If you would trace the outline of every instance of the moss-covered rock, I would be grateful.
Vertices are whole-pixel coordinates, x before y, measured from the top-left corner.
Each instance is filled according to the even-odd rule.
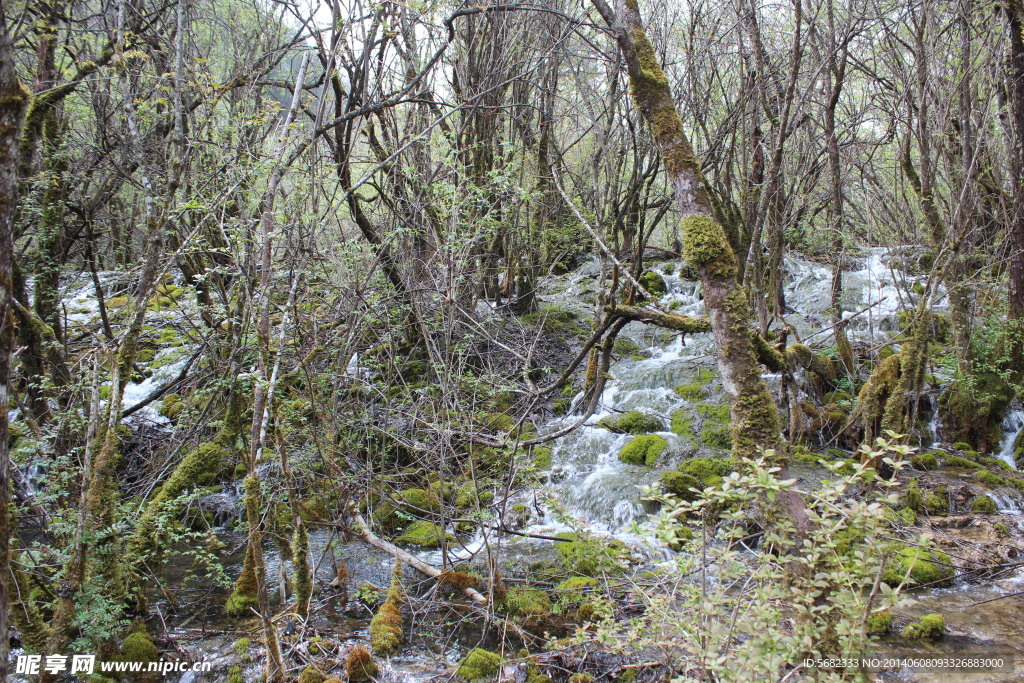
[[[702,401],[706,399],[706,391],[703,385],[695,382],[677,385],[674,389],[674,393],[684,400],[691,401]]]
[[[933,613],[922,616],[918,622],[911,623],[903,628],[902,635],[913,638],[936,638],[941,637],[945,630],[944,618],[939,614]]]
[[[411,488],[399,492],[397,498],[402,502],[403,506],[412,512],[435,512],[439,511],[441,506],[438,497],[426,489],[418,488]]]
[[[703,444],[711,448],[722,450],[728,450],[732,448],[732,438],[729,426],[722,424],[705,424],[701,430],[700,438]]]
[[[403,592],[401,584],[401,564],[396,562],[392,575],[392,581],[386,598],[372,619],[369,627],[371,646],[373,653],[384,657],[392,656],[398,652],[404,640],[404,634],[402,626],[401,605],[403,598]]]
[[[398,543],[410,544],[425,548],[439,547],[443,538],[449,543],[455,542],[453,536],[445,533],[440,524],[424,520],[419,520],[410,524],[400,536],[394,540]]]
[[[642,287],[653,295],[658,296],[665,294],[667,290],[666,284],[664,279],[658,272],[651,270],[647,270],[642,273],[638,280]]]
[[[677,471],[671,471],[662,472],[661,479],[662,487],[666,492],[674,495],[683,500],[689,501],[695,499],[699,495],[690,489],[702,489],[701,483],[697,478],[692,475]]]
[[[980,496],[977,496],[971,500],[970,507],[971,511],[981,513],[991,513],[996,511],[997,507],[993,499],[985,494]]]
[[[597,425],[618,433],[626,433],[639,435],[662,430],[664,425],[661,419],[654,416],[645,414],[638,410],[632,410],[620,415],[614,416],[607,416],[598,421]]]
[[[493,491],[485,490],[481,491],[473,482],[466,482],[459,487],[455,496],[455,504],[458,509],[467,509],[475,506],[478,500],[481,506],[485,506],[492,502],[494,497]]]
[[[679,472],[690,475],[698,479],[703,488],[717,486],[722,483],[722,478],[734,470],[731,458],[692,458],[685,461],[677,468]]]
[[[535,468],[540,471],[546,471],[551,469],[553,465],[553,452],[551,448],[544,446],[534,446],[532,453],[534,458],[533,463]]]
[[[500,671],[501,657],[496,653],[480,648],[473,648],[460,664],[456,672],[458,676],[471,681],[483,679],[494,676]]]
[[[980,470],[974,474],[974,477],[990,488],[994,488],[1006,485],[1008,480],[994,474],[988,470]]]
[[[303,669],[298,678],[298,683],[324,683],[326,680],[326,676],[322,673],[313,665],[309,665],[304,669]]]
[[[661,455],[668,447],[668,442],[663,438],[654,434],[647,434],[635,437],[622,448],[619,453],[619,459],[624,463],[649,467],[655,467]]]
[[[671,419],[670,430],[677,435],[689,438],[694,438],[693,424],[693,420],[692,416],[688,410],[684,408],[679,408],[672,412]]]
[[[568,569],[585,576],[594,576],[601,572],[614,572],[621,571],[623,567],[621,556],[624,550],[623,544],[619,541],[598,539],[580,536],[576,534],[561,534],[565,541],[555,543],[555,549],[562,564]]]
[[[357,645],[352,648],[348,653],[345,659],[344,667],[348,681],[357,682],[367,681],[378,675],[379,671],[378,665],[374,661],[370,653],[364,647]]]
[[[906,579],[909,584],[936,586],[948,585],[952,580],[955,573],[947,554],[936,550],[931,551],[916,547],[904,546],[891,556],[886,566],[882,579],[889,585],[897,585]]]
[[[179,417],[185,406],[180,395],[181,394],[171,393],[164,396],[160,403],[159,414],[173,421]]]
[[[869,614],[866,621],[866,632],[870,635],[881,635],[887,633],[891,627],[893,618],[891,612],[887,609],[883,609]]]
[[[536,619],[547,617],[551,612],[551,600],[542,590],[526,587],[516,587],[507,591],[504,601],[504,607],[510,615]]]
[[[926,493],[923,500],[924,507],[928,514],[937,514],[949,511],[949,497],[948,490],[944,487],[938,487],[933,490]]]
[[[913,456],[911,460],[911,464],[915,469],[924,471],[937,469],[938,463],[935,453],[925,452]]]
[[[159,650],[144,632],[140,631],[136,631],[127,636],[123,642],[120,651],[119,660],[123,662],[143,662],[147,663],[157,661],[159,654]]]
[[[968,459],[958,456],[947,456],[944,460],[944,464],[948,467],[955,467],[969,469],[980,469],[982,466]]]

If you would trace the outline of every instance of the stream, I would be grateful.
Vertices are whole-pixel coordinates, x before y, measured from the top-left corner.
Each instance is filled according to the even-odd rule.
[[[682,399],[672,389],[718,372],[710,333],[681,337],[642,323],[630,323],[619,336],[635,343],[637,350],[617,355],[596,414],[581,428],[553,442],[553,468],[542,488],[518,495],[537,512],[525,532],[549,536],[577,527],[631,543],[640,557],[653,561],[666,558],[666,551],[645,542],[636,530],[649,513],[640,498],[640,486],[655,484],[662,468],[677,466],[684,458],[722,454],[693,439],[668,430],[673,410],[687,409],[698,433],[702,418],[695,408],[704,402],[719,403],[725,399],[717,378],[706,384],[700,401]],[[897,610],[909,617],[937,611],[945,616],[950,635],[936,645],[889,636],[876,647],[879,654],[914,656],[960,652],[1020,653],[1023,647],[1024,577],[1018,568],[997,579],[974,584],[958,581],[952,587],[907,593]],[[314,530],[309,537],[323,607],[309,626],[341,653],[351,644],[367,642],[370,611],[352,598],[363,582],[386,587],[393,562],[390,556],[359,541],[343,542],[328,531]],[[172,598],[154,590],[151,603],[187,656],[213,663],[213,674],[183,674],[179,682],[223,681],[228,666],[239,661],[231,646],[252,629],[222,615],[224,590],[201,580],[183,581],[192,566],[189,556],[176,556],[163,571],[166,582],[183,586]],[[848,335],[854,343],[879,346],[899,329],[898,312],[907,306],[903,292],[920,279],[890,267],[892,250],[866,249],[844,275],[843,305],[849,319]],[[809,345],[829,345],[831,268],[808,260],[785,257],[787,320]],[[387,680],[424,681],[451,668],[475,642],[470,635],[459,642],[436,637],[427,629],[386,665],[383,674]],[[659,417],[664,423],[658,434],[669,442],[668,454],[654,470],[622,463],[616,455],[631,437],[594,426],[599,419],[634,409]],[[596,295],[597,262],[587,263],[568,275],[542,280],[540,300],[590,317]],[[656,264],[668,288],[660,303],[678,313],[693,316],[704,315],[699,283],[678,276],[675,264]],[[190,354],[187,346],[157,355],[162,367],[126,391],[126,408],[178,373]],[[550,541],[504,537],[502,543],[503,560],[522,560],[552,554]],[[221,526],[217,536],[227,549],[226,572],[232,579],[241,570],[245,536]],[[1018,680],[993,674],[949,677],[895,670],[883,674],[882,679],[905,681]],[[1013,440],[1024,428],[1024,410],[1014,408],[1006,415],[1000,458],[1012,465]],[[237,514],[239,481],[219,493],[220,522]],[[1021,521],[1019,501],[1011,496],[997,498],[1000,514],[1019,528]],[[343,559],[350,574],[348,601],[328,587]],[[279,590],[280,555],[267,545],[267,574],[272,594]],[[132,420],[158,428],[167,423],[152,405],[140,411]],[[93,313],[88,295],[74,294],[72,315],[86,317]],[[571,413],[551,420],[539,430],[547,434],[579,419]],[[244,680],[255,680],[260,670],[259,653],[254,650],[243,671]],[[440,564],[437,551],[415,551],[425,561]],[[406,578],[414,594],[423,577],[407,572]],[[935,442],[940,439],[937,410],[931,419]],[[771,388],[778,391],[779,375],[764,374]],[[470,550],[482,546],[483,537],[465,543]],[[283,648],[295,647],[299,640],[284,638]]]

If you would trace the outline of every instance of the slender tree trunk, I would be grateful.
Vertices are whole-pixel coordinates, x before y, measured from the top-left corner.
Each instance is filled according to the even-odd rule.
[[[1010,48],[1007,77],[1013,127],[1013,167],[1014,171],[1013,200],[1013,210],[1009,240],[1011,252],[1009,268],[1009,290],[1008,294],[1011,342],[1011,367],[1017,368],[1018,380],[1024,373],[1024,0],[1009,0],[1006,5],[1010,28]]]
[[[17,146],[30,97],[29,93],[20,82],[15,71],[13,47],[8,33],[7,18],[3,9],[0,5],[0,681],[7,681],[9,586],[11,573],[10,560],[10,543],[13,532],[13,520],[10,513],[10,467],[8,447],[8,415],[10,395],[10,367],[14,346],[13,271],[13,236],[17,194]]]

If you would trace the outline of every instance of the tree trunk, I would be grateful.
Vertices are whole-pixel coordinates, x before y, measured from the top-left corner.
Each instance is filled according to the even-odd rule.
[[[1010,28],[1010,52],[1007,77],[1013,127],[1013,166],[1014,170],[1013,203],[1014,209],[1010,228],[1009,243],[1011,252],[1009,266],[1009,315],[1011,342],[1011,367],[1016,368],[1018,382],[1024,372],[1024,0],[1009,0],[1006,5]]]
[[[683,254],[699,272],[725,390],[731,406],[734,455],[739,461],[756,457],[758,448],[775,450],[777,460],[782,458],[777,406],[761,374],[751,337],[750,313],[745,294],[738,282],[736,258],[725,231],[715,218],[705,181],[676,109],[668,81],[643,28],[637,4],[628,0],[617,0],[615,15],[603,0],[592,1],[613,31],[626,63],[634,103],[651,128],[655,144],[663,160],[679,213],[683,219]]]
[[[9,585],[11,572],[10,563],[10,540],[13,532],[9,501],[10,495],[8,437],[8,415],[10,395],[10,362],[14,350],[13,269],[13,235],[17,193],[17,145],[30,96],[17,77],[14,62],[13,48],[8,32],[5,11],[0,6],[0,681],[7,681]]]

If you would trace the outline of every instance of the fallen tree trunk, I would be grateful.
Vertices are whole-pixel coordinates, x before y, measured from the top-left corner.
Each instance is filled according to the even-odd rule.
[[[618,317],[633,321],[637,321],[654,324],[661,327],[688,333],[704,333],[712,331],[711,324],[708,319],[693,318],[688,316],[663,312],[648,308],[625,305],[617,305],[605,308],[610,317]]]
[[[406,551],[376,536],[369,528],[361,514],[354,507],[351,511],[353,520],[353,526],[358,536],[371,545],[390,554],[397,559],[412,567],[421,573],[432,578],[437,579],[441,577],[443,572],[432,566],[425,563]],[[489,602],[486,597],[472,587],[467,587],[462,589],[465,595],[478,605],[485,605]]]

